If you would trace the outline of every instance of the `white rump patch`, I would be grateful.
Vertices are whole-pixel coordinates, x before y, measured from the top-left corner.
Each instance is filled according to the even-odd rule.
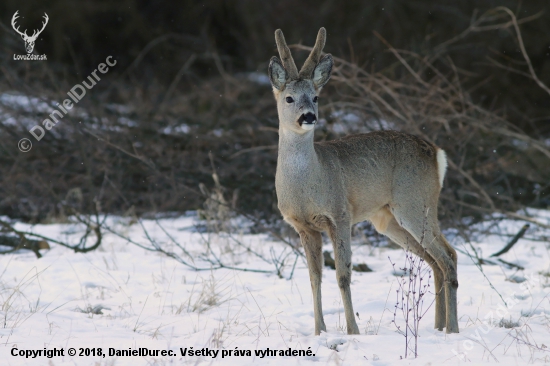
[[[443,187],[443,183],[445,176],[447,168],[447,161],[446,154],[444,150],[438,148],[437,153],[438,176],[439,178],[440,187]]]

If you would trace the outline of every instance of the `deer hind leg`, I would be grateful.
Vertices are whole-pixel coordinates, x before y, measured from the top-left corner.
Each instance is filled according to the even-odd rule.
[[[300,231],[299,235],[306,254],[306,258],[308,266],[313,297],[314,307],[315,331],[315,335],[319,335],[321,331],[326,331],[326,327],[324,321],[322,309],[321,285],[323,261],[322,250],[322,238],[321,233],[311,230],[306,231]]]
[[[435,321],[434,328],[442,331],[446,324],[446,310],[444,292],[443,286],[444,282],[444,277],[443,272],[435,260],[414,238],[411,234],[401,227],[391,213],[388,208],[384,208],[376,213],[371,220],[377,231],[386,236],[405,249],[407,249],[424,260],[431,268],[434,276],[435,296]]]
[[[350,243],[351,235],[351,227],[349,222],[341,222],[334,225],[329,223],[328,232],[333,244],[337,281],[340,289],[344,307],[347,329],[347,334],[360,334],[355,318],[353,308],[350,288],[352,267],[351,256],[351,247]]]
[[[457,260],[456,251],[454,250],[440,231],[437,219],[437,201],[428,203],[413,199],[409,193],[401,201],[396,198],[396,202],[403,202],[408,204],[397,204],[391,207],[391,211],[399,224],[413,236],[416,240],[430,255],[436,262],[442,271],[444,279],[446,318],[446,333],[459,333],[457,313],[457,290],[458,286],[457,273]]]

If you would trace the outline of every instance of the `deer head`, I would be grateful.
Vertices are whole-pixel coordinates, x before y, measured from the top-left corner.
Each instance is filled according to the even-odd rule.
[[[274,33],[281,61],[276,56],[272,57],[269,65],[268,72],[277,104],[280,123],[280,127],[301,134],[313,130],[315,124],[318,119],[318,95],[321,89],[329,80],[333,64],[333,59],[331,55],[327,54],[321,58],[321,53],[325,44],[326,36],[326,28],[320,28],[315,45],[299,73],[297,69],[283,34],[280,29]]]
[[[34,30],[32,36],[27,36],[26,30],[23,32],[19,31],[19,27],[16,24],[16,20],[19,16],[18,15],[18,10],[13,16],[11,23],[13,28],[23,39],[25,43],[25,47],[28,54],[32,53],[35,45],[35,42],[37,38],[45,28],[48,23],[49,19],[48,15],[45,12],[44,17],[45,21],[42,24],[42,29],[38,30]]]

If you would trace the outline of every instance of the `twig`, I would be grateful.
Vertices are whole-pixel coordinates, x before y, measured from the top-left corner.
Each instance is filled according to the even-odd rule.
[[[526,269],[522,266],[512,263],[505,261],[499,258],[497,260],[502,263],[509,267],[510,268],[515,268],[519,270],[522,270]]]
[[[501,10],[507,13],[512,19],[513,24],[521,51],[524,58],[527,63],[531,76],[537,84],[541,88],[545,91],[550,95],[550,89],[540,80],[536,74],[531,62],[529,55],[526,51],[521,33],[519,27],[517,20],[515,15],[509,8],[500,6],[495,9]]]
[[[230,160],[235,158],[241,155],[246,153],[264,150],[273,150],[278,149],[278,145],[269,145],[265,146],[259,146],[243,149],[235,153],[230,156],[229,157]]]
[[[507,252],[518,242],[520,238],[522,238],[525,233],[529,228],[530,226],[529,224],[525,224],[520,230],[504,248],[497,252],[491,255],[490,257],[497,257]]]

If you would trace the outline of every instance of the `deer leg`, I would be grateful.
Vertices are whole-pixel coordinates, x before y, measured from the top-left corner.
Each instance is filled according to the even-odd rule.
[[[326,331],[326,327],[324,322],[322,310],[321,284],[322,274],[322,269],[324,261],[322,254],[322,237],[320,232],[312,231],[300,231],[299,235],[306,254],[306,258],[308,266],[313,297],[315,326],[315,335],[319,335],[321,331]]]
[[[426,232],[423,245],[430,254],[436,261],[443,272],[443,283],[445,299],[446,313],[446,317],[445,321],[446,327],[446,333],[459,333],[457,310],[457,291],[458,287],[457,272],[457,258],[455,250],[452,248],[438,228],[435,230],[430,230]]]
[[[439,233],[439,238],[441,245],[441,251],[445,253],[442,256],[447,265],[448,274],[445,279],[444,283],[446,302],[446,333],[459,333],[457,310],[457,290],[458,286],[457,275],[457,257],[456,252],[448,242],[442,233]]]
[[[446,333],[459,333],[457,310],[457,290],[458,286],[457,273],[457,259],[456,252],[450,245],[440,231],[437,221],[437,203],[428,207],[435,207],[435,209],[427,210],[424,204],[397,205],[392,208],[392,212],[399,224],[411,234],[436,262],[443,273],[443,285],[445,297],[445,318]],[[436,288],[443,286],[440,280],[436,280]]]
[[[343,222],[336,225],[329,225],[329,235],[333,243],[337,281],[340,289],[344,306],[347,329],[347,334],[360,334],[355,318],[352,302],[350,286],[352,265],[351,260],[351,248],[350,244],[351,228],[349,222]]]
[[[410,233],[400,226],[388,209],[383,209],[383,212],[376,214],[375,218],[372,222],[378,232],[388,237],[393,241],[405,249],[407,249],[424,260],[431,268],[434,276],[435,296],[435,319],[434,328],[442,331],[446,324],[446,304],[443,286],[444,280],[443,272],[435,260],[416,240]],[[382,219],[382,215],[387,216]]]

